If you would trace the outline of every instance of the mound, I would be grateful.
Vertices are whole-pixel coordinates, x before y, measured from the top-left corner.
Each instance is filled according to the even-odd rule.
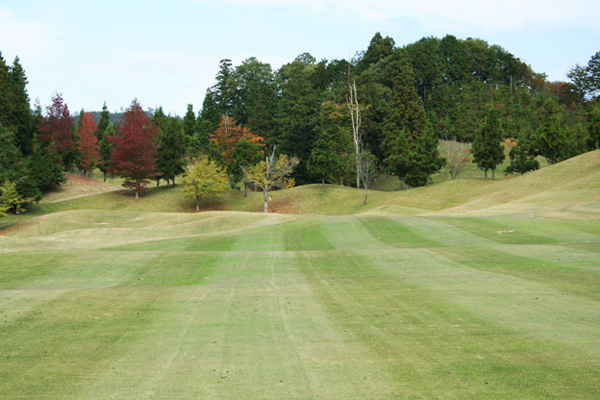
[[[589,218],[600,219],[600,151],[593,151],[525,175],[507,181],[499,182],[493,187],[494,190],[465,203],[442,211],[436,214],[452,215],[456,214],[491,215],[514,213],[532,213],[539,216],[566,218]]]

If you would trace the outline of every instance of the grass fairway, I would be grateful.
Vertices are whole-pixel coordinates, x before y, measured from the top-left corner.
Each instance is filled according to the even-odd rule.
[[[476,205],[462,211],[458,197],[445,208],[440,201],[426,201],[434,189],[451,193],[450,186],[398,193],[374,193],[371,208],[362,209],[362,195],[336,189],[319,195],[318,187],[300,188],[293,193],[310,193],[310,199],[286,205],[302,212],[316,204],[329,214],[334,214],[332,200],[348,215],[274,214],[216,211],[197,214],[159,212],[177,192],[164,190],[141,200],[136,207],[119,207],[118,191],[85,197],[60,194],[67,200],[44,204],[23,224],[5,223],[0,239],[0,399],[596,399],[600,398],[600,224],[596,185],[576,185],[598,175],[593,165],[587,175],[547,190],[532,178],[482,184],[479,199],[475,189],[465,191],[463,203]],[[510,184],[513,196],[505,202],[500,194]],[[530,208],[536,198],[544,205],[539,214]],[[552,177],[559,181],[566,171],[558,168]],[[152,212],[142,210],[144,200],[149,200]],[[569,203],[566,192],[578,200]],[[462,187],[475,187],[471,180]]]

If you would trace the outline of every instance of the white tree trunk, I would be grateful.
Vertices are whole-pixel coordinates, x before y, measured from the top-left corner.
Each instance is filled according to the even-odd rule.
[[[360,186],[360,163],[361,141],[361,136],[360,127],[361,121],[360,110],[357,95],[356,83],[354,80],[353,85],[349,85],[349,95],[347,95],[347,102],[351,116],[353,135],[353,139],[355,150],[356,174],[356,185],[358,189]]]
[[[268,190],[267,188],[263,188],[264,196],[264,213],[268,213],[269,212],[268,207]]]

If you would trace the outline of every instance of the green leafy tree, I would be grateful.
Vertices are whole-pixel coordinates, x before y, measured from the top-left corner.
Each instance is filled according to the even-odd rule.
[[[591,57],[586,66],[577,65],[570,70],[567,75],[571,80],[577,91],[580,95],[580,99],[598,99],[600,96],[600,50]]]
[[[600,149],[600,101],[596,101],[592,106],[589,117],[589,133],[590,139],[593,144],[593,148],[597,150]]]
[[[442,79],[447,83],[451,83],[462,82],[465,78],[470,69],[469,62],[469,56],[465,44],[452,35],[446,35],[440,42],[439,47],[441,63],[440,67],[442,71]]]
[[[406,51],[410,57],[412,69],[415,75],[418,95],[420,96],[425,107],[429,107],[429,100],[433,91],[441,82],[441,72],[439,66],[441,63],[441,55],[439,49],[439,39],[428,37],[420,40],[406,47]]]
[[[245,178],[248,182],[252,182],[263,190],[264,198],[264,213],[269,213],[269,192],[274,189],[281,188],[288,188],[294,186],[294,180],[288,177],[292,173],[299,162],[298,157],[288,157],[286,154],[276,157],[276,147],[274,147],[271,156],[257,164],[244,169]]]
[[[99,150],[101,162],[98,165],[99,169],[103,172],[103,181],[106,182],[107,174],[108,170],[111,165],[111,159],[112,149],[111,138],[115,136],[117,133],[113,125],[109,122],[108,126],[103,130],[101,138],[99,142]]]
[[[247,187],[250,182],[246,180],[243,172],[244,168],[247,168],[260,162],[264,154],[263,147],[257,143],[251,141],[246,138],[243,138],[236,143],[232,153],[232,157],[230,165],[233,177],[232,180],[237,181],[242,180],[244,185],[244,197],[247,197]]]
[[[9,69],[4,58],[3,57],[0,51],[0,123],[8,129],[11,124],[11,115],[12,105],[14,101],[13,97],[13,93],[10,86],[9,77]]]
[[[15,137],[13,133],[6,128],[0,122],[0,182],[4,182],[6,179],[15,181],[18,177],[18,165],[21,154],[15,143]]]
[[[41,198],[41,193],[48,191],[57,187],[66,181],[61,163],[62,159],[57,150],[55,142],[52,142],[43,149],[38,146],[34,146],[34,151],[32,155],[28,157],[25,163],[25,167],[27,172],[27,186],[24,192],[27,197],[32,197],[38,200]]]
[[[488,115],[478,132],[471,149],[473,156],[473,161],[479,168],[484,170],[486,180],[488,170],[492,170],[492,179],[495,179],[495,170],[497,165],[502,163],[505,157],[504,150],[502,143],[502,135],[498,118],[497,112],[494,108],[490,108]]]
[[[10,209],[9,208],[8,206],[3,204],[2,198],[0,196],[0,218],[6,218],[7,216],[6,212]]]
[[[337,177],[342,169],[342,165],[335,151],[335,145],[330,134],[326,131],[322,131],[314,145],[307,163],[307,168],[310,173],[321,178],[323,192],[325,189],[325,180],[331,177]]]
[[[200,211],[200,203],[203,196],[220,196],[226,191],[228,186],[226,173],[214,162],[207,159],[194,160],[185,170],[183,177],[183,182],[184,192],[194,196],[196,200],[196,211]]]
[[[422,185],[428,182],[428,176],[441,168],[437,146],[437,140],[432,135],[428,128],[424,109],[415,87],[415,77],[411,67],[404,62],[397,67],[399,73],[394,80],[394,85],[390,111],[384,122],[383,132],[384,138],[382,145],[385,155],[384,164],[388,172],[397,174],[400,180],[415,186]]]
[[[321,105],[320,116],[320,126],[321,132],[326,132],[330,136],[330,140],[332,144],[332,149],[337,159],[339,168],[336,175],[331,177],[337,179],[341,186],[346,182],[350,183],[354,178],[355,173],[353,135],[350,128],[351,123],[347,105],[337,104],[331,101],[326,101]]]
[[[366,52],[362,56],[356,67],[358,75],[370,66],[388,57],[393,54],[395,43],[392,38],[386,36],[385,39],[378,31],[372,38]]]
[[[179,119],[174,117],[167,117],[165,121],[161,124],[162,128],[158,136],[158,144],[156,165],[158,173],[167,183],[171,182],[174,187],[176,176],[183,172],[183,168],[186,163],[184,158],[186,146],[185,145],[186,140],[183,131],[182,125]]]
[[[401,188],[404,189],[405,179],[411,168],[411,150],[407,136],[404,130],[401,130],[396,137],[393,147],[392,147],[388,156],[385,160],[385,166],[388,173],[398,176],[401,183]]]
[[[242,62],[242,64],[236,67],[232,76],[235,94],[232,106],[231,115],[238,123],[263,134],[269,134],[273,130],[275,113],[276,91],[274,76],[270,65],[266,63],[261,62],[254,57],[250,57]]]
[[[534,154],[544,156],[548,161],[550,165],[567,159],[571,154],[572,143],[561,123],[559,107],[556,100],[548,97],[543,101],[540,117],[541,123],[532,137],[532,150]]]
[[[425,185],[429,186],[431,175],[438,172],[446,163],[446,159],[440,156],[439,151],[439,142],[431,130],[426,130],[417,137],[413,153],[411,157],[411,163],[410,170],[406,177],[406,182],[412,186],[420,186]]]
[[[196,119],[192,104],[188,104],[186,113],[183,119],[183,132],[187,141],[191,140],[195,134],[196,128]]]
[[[110,114],[107,107],[107,106],[105,101],[103,104],[102,110],[100,114],[100,118],[98,122],[97,129],[95,134],[99,142],[104,137],[104,133],[111,123],[110,120]]]
[[[12,209],[16,213],[21,213],[26,210],[22,206],[28,202],[23,199],[20,193],[18,192],[16,183],[13,182],[7,179],[5,180],[3,185],[0,186],[0,217],[7,215],[3,214],[8,210]]]
[[[525,139],[519,139],[515,145],[511,149],[509,153],[510,162],[509,166],[505,170],[506,174],[516,173],[523,174],[527,172],[539,169],[539,163],[530,152],[531,144]]]
[[[278,146],[283,153],[296,155],[300,164],[296,167],[294,175],[300,184],[312,181],[306,168],[306,164],[319,131],[318,127],[320,104],[320,92],[316,85],[316,60],[309,54],[302,54],[292,62],[281,67],[277,77],[281,92],[279,101],[278,130],[278,136],[272,139],[272,143]]]
[[[222,59],[219,64],[219,70],[216,76],[216,83],[212,88],[213,98],[216,105],[219,115],[227,115],[232,116],[232,113],[235,102],[235,97],[236,95],[235,90],[234,71],[231,60],[227,59]]]
[[[191,140],[189,145],[192,153],[197,154],[208,149],[210,134],[216,131],[221,120],[221,115],[217,109],[217,105],[214,99],[214,95],[209,88],[207,90],[203,102],[202,108],[196,121],[196,126],[194,135]]]
[[[30,102],[26,87],[28,82],[23,68],[21,65],[18,55],[14,60],[13,64],[8,73],[9,85],[12,92],[12,110],[10,118],[10,124],[16,135],[16,143],[23,155],[26,156],[32,153],[33,149],[34,130],[33,130],[30,107]]]

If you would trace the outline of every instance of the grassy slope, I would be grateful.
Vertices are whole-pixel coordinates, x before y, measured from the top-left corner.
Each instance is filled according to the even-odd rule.
[[[523,177],[503,181],[463,180],[402,192],[371,192],[368,206],[362,206],[363,190],[330,187],[323,193],[317,185],[272,194],[275,210],[311,214],[303,215],[213,211],[199,214],[185,212],[194,205],[176,188],[151,189],[139,202],[120,191],[41,204],[18,229],[4,231],[0,238],[0,396],[17,399],[193,399],[198,398],[327,399],[463,399],[467,398],[592,399],[600,397],[600,294],[600,223],[597,216],[599,151]],[[253,211],[261,209],[259,192],[246,199],[234,191],[206,207]]]
[[[342,215],[361,213],[384,215],[415,215],[436,212],[450,215],[469,213],[482,215],[521,212],[534,212],[543,216],[576,218],[581,217],[599,219],[600,215],[600,151],[594,151],[552,166],[518,177],[494,181],[481,179],[462,179],[446,181],[435,185],[402,191],[382,191],[370,190],[367,205],[363,205],[365,192],[361,189],[326,185],[325,190],[321,191],[321,185],[307,185],[284,191],[270,192],[273,199],[273,211],[280,213]],[[53,212],[76,209],[121,210],[145,212],[192,212],[195,207],[194,199],[183,195],[181,187],[152,187],[147,190],[140,201],[136,201],[132,193],[125,190],[114,190],[114,185],[110,185],[104,193],[82,197],[70,198],[68,194],[62,194],[63,200],[52,198],[52,202],[45,202],[32,208],[30,214],[37,215]],[[228,210],[258,212],[262,210],[262,193],[250,191],[245,199],[242,191],[227,192],[223,197],[206,199],[204,203],[204,210]]]

